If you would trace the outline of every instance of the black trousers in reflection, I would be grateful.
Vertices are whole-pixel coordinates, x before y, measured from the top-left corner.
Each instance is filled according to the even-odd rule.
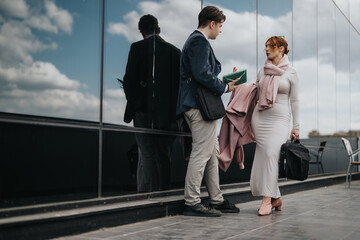
[[[170,189],[171,179],[171,166],[170,168],[172,149],[175,137],[171,136],[139,133],[134,134],[138,145],[139,155],[137,170],[137,192],[146,192]],[[134,120],[134,127],[149,128],[146,113],[136,112]]]

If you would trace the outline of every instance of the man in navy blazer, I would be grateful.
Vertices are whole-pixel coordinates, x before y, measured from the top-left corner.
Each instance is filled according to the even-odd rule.
[[[217,120],[211,121],[204,121],[188,84],[189,77],[196,84],[208,89],[216,95],[220,96],[225,92],[232,92],[236,87],[234,82],[226,84],[217,77],[221,70],[221,64],[216,58],[208,39],[215,39],[220,34],[222,25],[226,18],[222,11],[213,6],[207,6],[198,14],[199,21],[198,28],[189,37],[184,45],[181,56],[180,65],[180,83],[177,107],[177,115],[182,113],[190,128],[192,136],[192,149],[186,175],[184,196],[185,200],[185,206],[184,215],[191,216],[209,216],[214,217],[221,216],[221,212],[227,212],[238,213],[240,210],[233,204],[223,198],[219,185],[218,164],[219,147],[217,136]],[[201,202],[200,191],[202,180],[204,180],[211,200],[210,205],[207,206]]]

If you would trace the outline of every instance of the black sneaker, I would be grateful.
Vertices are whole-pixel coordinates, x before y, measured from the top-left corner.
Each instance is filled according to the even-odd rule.
[[[233,203],[230,203],[226,198],[223,203],[219,204],[210,204],[210,208],[211,207],[222,212],[223,213],[239,213],[240,211],[240,209],[236,207]]]
[[[212,217],[220,217],[221,215],[221,211],[219,211],[211,207],[209,207],[202,203],[198,203],[197,205],[191,206],[185,205],[184,215],[187,216],[195,216]]]

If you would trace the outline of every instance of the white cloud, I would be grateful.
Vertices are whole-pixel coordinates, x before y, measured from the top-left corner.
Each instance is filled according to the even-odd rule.
[[[5,69],[0,67],[0,82],[4,82],[1,84],[9,84],[15,86],[20,89],[26,89],[30,91],[34,90],[47,89],[72,89],[70,90],[78,89],[81,85],[78,81],[69,79],[66,75],[62,74],[52,63],[38,61],[30,65],[21,65],[16,68],[15,67],[5,68]]]
[[[69,12],[56,6],[55,1],[51,0],[46,0],[41,2],[34,2],[31,8],[26,8],[26,12],[32,14],[21,14],[24,19],[18,19],[20,16],[21,11],[17,15],[13,12],[9,10],[3,18],[3,23],[0,27],[0,111],[69,118],[76,119],[98,120],[98,112],[99,100],[97,96],[87,93],[82,92],[86,87],[86,85],[77,80],[72,79],[58,69],[53,63],[41,61],[34,61],[32,54],[47,50],[57,50],[57,43],[47,40],[47,44],[40,39],[33,33],[33,29],[38,29],[50,33],[58,33],[62,32],[72,34],[73,18]],[[0,6],[1,10],[6,9],[15,9],[14,6],[21,10],[21,5],[25,1],[1,1]]]
[[[116,101],[121,99],[125,97],[125,94],[123,90],[121,89],[107,89],[105,95],[107,99],[112,99],[116,100]]]
[[[360,32],[360,14],[359,16],[358,12],[360,8],[360,0],[351,0],[350,2],[349,0],[350,7],[349,5],[350,11],[350,19],[355,28]]]
[[[200,5],[198,0],[184,0],[180,1],[164,0],[161,2],[155,2],[147,1],[141,2],[137,5],[138,11],[132,11],[125,15],[124,16],[124,22],[116,23],[110,22],[106,30],[111,34],[124,36],[129,42],[137,41],[142,39],[141,35],[138,30],[138,22],[141,16],[147,14],[152,14],[157,18],[161,29],[161,34],[164,38],[164,39],[181,49],[187,37],[197,26],[197,17]]]
[[[0,3],[0,11],[3,11],[7,16],[19,18],[25,18],[27,17],[29,13],[28,11],[28,7],[25,1],[26,0],[1,0]]]
[[[231,10],[224,9],[224,14],[226,14],[226,20],[223,25],[222,32],[215,41],[210,41],[214,49],[215,53],[217,57],[221,62],[224,66],[231,64],[230,68],[223,67],[225,74],[232,71],[232,66],[238,66],[238,68],[245,68],[242,63],[249,63],[249,59],[251,61],[250,66],[251,64],[253,68],[256,64],[255,59],[256,47],[256,16],[254,12],[251,13],[247,12],[237,13]],[[256,76],[255,71],[249,74],[249,76]]]
[[[78,81],[67,76],[51,63],[33,60],[32,54],[49,49],[56,50],[58,45],[54,42],[42,42],[31,31],[36,29],[55,34],[63,33],[71,34],[73,30],[73,17],[68,10],[58,7],[54,0],[46,0],[37,5],[39,9],[30,8],[24,1],[0,1],[0,10],[3,10],[0,21],[0,43],[0,109],[5,111],[54,116],[97,120],[99,99],[95,96],[81,92],[83,85]],[[294,1],[294,29],[291,33],[292,18],[291,13],[275,18],[259,15],[259,68],[266,56],[261,52],[266,39],[273,35],[285,35],[290,45],[294,36],[294,58],[294,65],[298,72],[301,84],[300,89],[302,136],[318,127],[317,108],[317,98],[321,99],[321,118],[319,122],[325,132],[334,130],[334,108],[337,104],[328,96],[318,96],[318,92],[335,92],[337,87],[344,87],[346,92],[347,83],[342,82],[325,85],[323,89],[317,90],[317,71],[319,66],[321,79],[334,79],[335,61],[330,60],[334,53],[334,40],[335,28],[327,8],[329,4],[319,8],[319,26],[314,25],[316,21],[316,11],[312,0]],[[162,38],[181,49],[187,37],[196,27],[200,4],[198,0],[162,0],[158,2],[146,1],[139,2],[136,9],[125,14],[122,22],[110,22],[107,27],[108,33],[125,37],[130,43],[142,39],[138,29],[138,21],[143,14],[151,14],[158,17]],[[222,64],[222,72],[220,76],[232,71],[233,66],[248,69],[248,82],[254,82],[256,74],[256,12],[238,12],[220,7],[228,17],[223,26],[223,31],[215,41],[210,41],[218,58]],[[122,89],[105,89],[104,105],[105,121],[115,123],[123,124],[123,114],[126,102]],[[360,107],[354,107],[351,111],[353,115],[351,124],[352,128],[359,125]],[[360,48],[357,33],[350,40],[352,45],[351,56],[355,56]],[[352,103],[359,99],[360,88],[352,84]],[[337,79],[347,79],[348,74],[337,71]],[[358,79],[358,70],[353,67],[352,79]],[[358,58],[352,57],[352,66],[359,62]],[[225,94],[223,100],[226,105],[230,94]],[[338,97],[343,98],[347,93],[340,91]],[[339,44],[346,47],[347,40]],[[319,48],[319,59],[315,58]],[[315,29],[319,29],[318,36]]]
[[[14,89],[0,94],[0,109],[10,112],[21,113],[35,115],[49,116],[74,119],[80,118],[94,121],[98,120],[98,111],[99,101],[97,97],[90,94],[85,94],[75,90],[51,89],[43,91],[26,91],[18,89]]]
[[[40,5],[36,8],[30,9],[32,15],[23,21],[29,26],[33,28],[52,33],[57,34],[61,32],[68,34],[72,34],[73,22],[73,17],[68,11],[61,8],[56,5],[54,0],[45,0],[44,5]]]
[[[19,63],[32,64],[33,60],[31,53],[43,51],[49,49],[56,49],[58,45],[54,42],[49,44],[45,44],[37,39],[37,37],[32,33],[31,29],[20,22],[11,20],[0,26],[0,62],[2,67],[7,66],[13,66]]]
[[[132,126],[132,123],[128,124],[124,123],[123,120],[125,110],[126,102],[124,91],[121,89],[109,89],[105,90],[103,107],[104,109],[104,120],[105,122],[122,124],[123,125],[128,125]]]
[[[359,50],[360,44],[356,44],[358,37],[354,38],[350,33],[350,42],[348,37],[347,22],[340,13],[334,19],[333,6],[323,1],[320,5],[317,13],[316,2],[309,0],[298,0],[294,2],[293,28],[294,42],[294,66],[297,68],[301,83],[300,96],[300,104],[301,130],[303,137],[311,130],[319,128],[321,134],[330,134],[339,130],[348,130],[350,121],[352,129],[357,129],[359,120],[354,117],[360,114],[356,102],[355,98],[360,92],[360,87],[352,85],[350,90],[349,78],[355,79],[359,68],[354,68],[350,76],[349,71],[349,54],[348,50],[350,49],[351,66],[357,66],[359,61],[359,57],[354,57]],[[350,95],[351,90],[351,112],[348,107]],[[316,16],[319,17],[317,26]],[[350,120],[349,111],[352,116]],[[352,46],[349,48],[349,41]]]
[[[128,23],[116,23],[110,22],[107,31],[111,34],[118,35],[124,35],[129,42],[137,41],[141,39],[141,35],[138,30],[137,32],[138,26],[138,21],[141,16],[135,11],[132,11],[128,13],[122,18]]]
[[[54,23],[58,28],[67,33],[71,33],[72,31],[73,22],[73,18],[71,14],[66,10],[57,7],[54,0],[45,0],[45,6],[47,13],[49,17]]]
[[[42,15],[43,16],[39,15],[35,16],[31,16],[30,18],[26,19],[26,24],[33,28],[53,33],[58,33],[58,27],[54,25],[49,17]]]

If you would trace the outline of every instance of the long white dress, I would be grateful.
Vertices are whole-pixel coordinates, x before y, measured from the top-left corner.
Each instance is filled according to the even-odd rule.
[[[278,93],[273,107],[259,112],[257,105],[253,113],[251,124],[255,135],[256,145],[256,149],[251,173],[250,184],[253,196],[265,196],[274,198],[278,198],[281,196],[278,184],[278,163],[281,145],[286,142],[290,135],[290,131],[291,113],[293,120],[292,127],[299,130],[299,108],[298,91],[299,87],[297,73],[292,67],[289,67],[280,78],[279,83]],[[259,88],[264,76],[264,70],[261,70],[258,75],[256,83]]]

